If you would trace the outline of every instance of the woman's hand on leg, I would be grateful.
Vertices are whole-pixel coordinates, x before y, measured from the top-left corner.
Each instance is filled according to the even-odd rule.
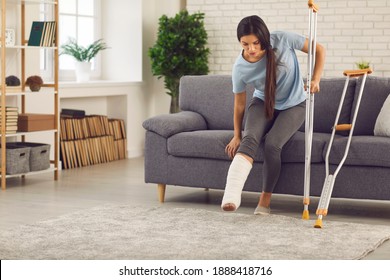
[[[242,140],[238,137],[233,137],[232,139],[226,147],[225,150],[225,154],[226,152],[231,159],[235,156],[235,155],[240,145],[241,141]]]

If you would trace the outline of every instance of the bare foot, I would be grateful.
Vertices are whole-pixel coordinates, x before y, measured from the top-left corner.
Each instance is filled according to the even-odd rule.
[[[262,192],[262,193],[259,200],[258,205],[260,207],[262,207],[269,208],[270,206],[271,199],[272,193],[266,192]]]
[[[223,205],[222,208],[224,211],[235,211],[236,209],[236,208],[235,204],[231,203],[227,203]]]

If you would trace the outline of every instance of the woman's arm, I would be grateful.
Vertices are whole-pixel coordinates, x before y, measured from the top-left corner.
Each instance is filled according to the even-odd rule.
[[[231,158],[233,158],[241,142],[242,126],[246,103],[246,93],[245,91],[240,93],[235,94],[234,99],[234,136],[230,143],[226,146],[225,151],[229,156]]]
[[[312,77],[311,84],[311,92],[315,93],[320,91],[319,83],[321,78],[324,66],[325,60],[326,51],[324,47],[321,45],[317,43],[316,46],[316,51],[315,64]],[[309,41],[307,38],[301,51],[308,53],[309,45]]]

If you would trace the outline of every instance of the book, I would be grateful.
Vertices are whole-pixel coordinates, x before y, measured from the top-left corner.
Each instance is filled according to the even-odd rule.
[[[51,47],[55,45],[56,33],[56,23],[57,22],[54,21],[50,22],[50,32],[48,38],[49,36],[48,42],[48,46]]]
[[[70,109],[62,109],[61,112],[61,117],[85,117],[85,112],[84,110]]]
[[[18,116],[18,112],[16,111],[6,111],[6,115],[7,119],[9,117],[15,116],[16,118]]]
[[[18,108],[16,107],[10,107],[6,106],[5,111],[6,119],[14,119],[18,117]],[[0,113],[2,108],[0,105]]]
[[[6,125],[17,125],[18,121],[17,119],[9,119],[11,120],[6,119]],[[0,119],[0,128],[2,123]]]
[[[16,125],[9,125],[7,124],[5,128],[5,133],[8,134],[12,134],[17,132],[18,126]],[[0,135],[1,133],[2,127],[0,124]]]
[[[55,41],[56,22],[54,21],[33,21],[28,42],[28,46],[38,46],[51,47],[54,45]]]
[[[6,106],[5,110],[6,108],[6,111],[16,111],[17,112],[18,111],[18,107],[14,107]],[[0,105],[0,110],[2,108]]]
[[[28,46],[41,46],[42,39],[45,25],[45,22],[41,21],[33,21],[28,42]]]
[[[16,132],[18,127],[16,126],[18,125],[8,125],[7,123],[6,128],[7,131],[12,130],[10,131],[14,130]],[[1,124],[0,127],[1,129]]]

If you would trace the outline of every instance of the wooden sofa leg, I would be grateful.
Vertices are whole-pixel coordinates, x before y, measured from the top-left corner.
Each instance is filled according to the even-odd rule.
[[[165,195],[166,185],[164,184],[159,184],[157,185],[158,189],[158,196],[159,202],[164,203]]]

